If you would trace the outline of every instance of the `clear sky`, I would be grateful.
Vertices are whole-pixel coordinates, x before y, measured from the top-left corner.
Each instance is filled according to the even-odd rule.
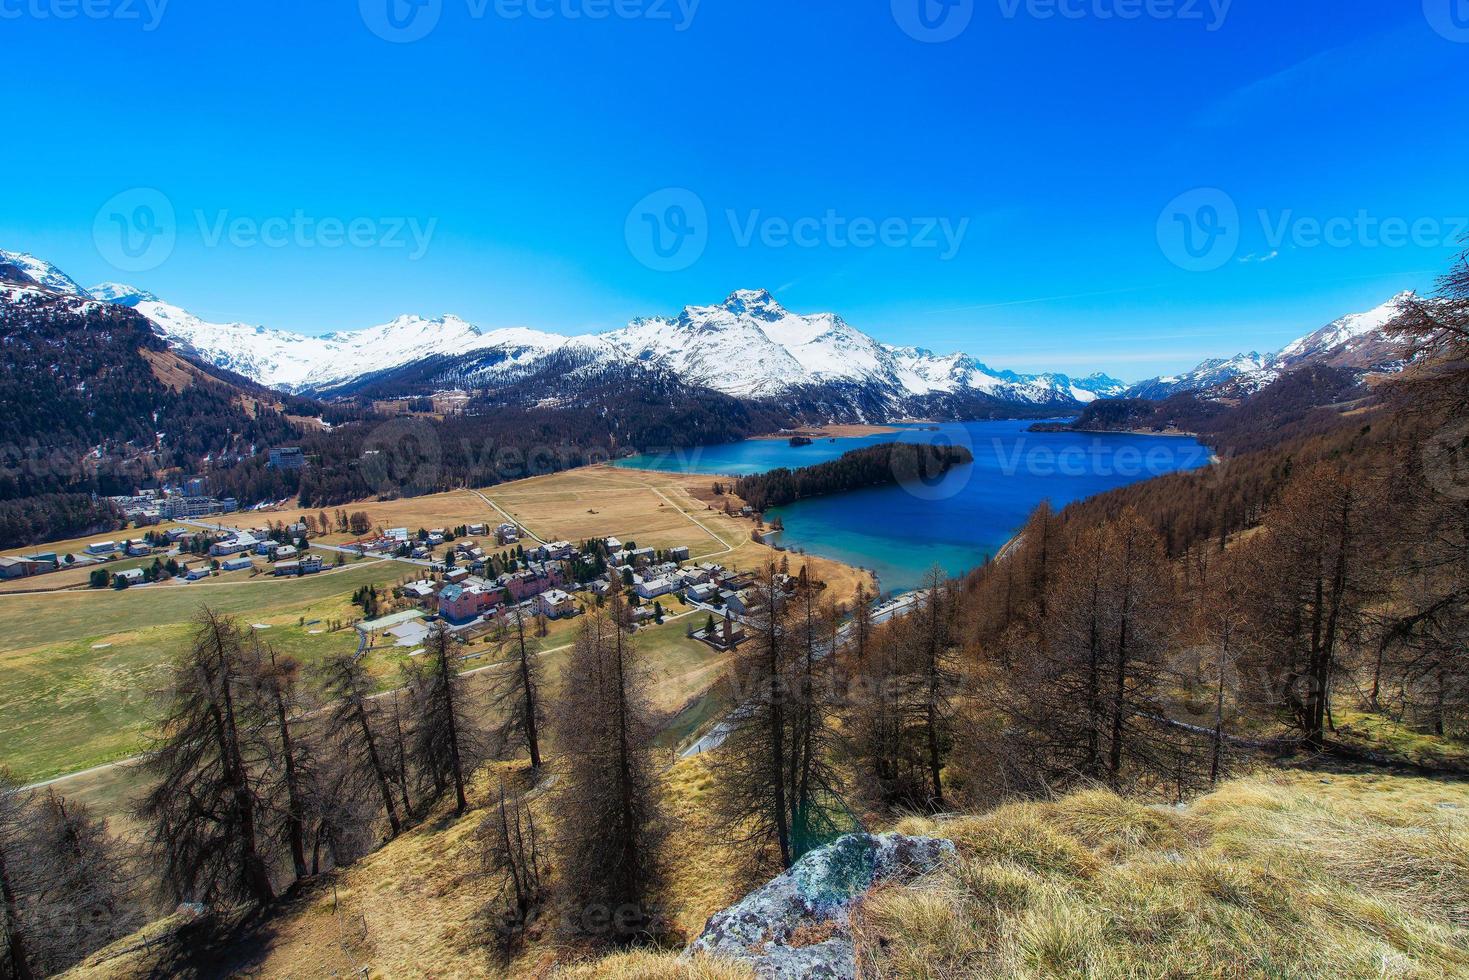
[[[763,286],[796,312],[834,311],[881,340],[968,351],[996,367],[1146,377],[1243,349],[1270,349],[1343,313],[1372,307],[1399,289],[1428,287],[1449,261],[1469,210],[1469,132],[1459,111],[1469,78],[1469,0],[471,0],[0,0],[0,68],[9,114],[0,155],[0,247],[39,253],[84,282],[131,281],[201,315],[316,333],[379,324],[400,313],[456,313],[478,324],[585,333]]]

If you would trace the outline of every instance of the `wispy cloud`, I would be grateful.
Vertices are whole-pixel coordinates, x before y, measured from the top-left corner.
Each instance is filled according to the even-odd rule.
[[[1265,253],[1251,253],[1236,260],[1241,263],[1261,263],[1270,262],[1278,258],[1281,254],[1279,250],[1275,249]]]

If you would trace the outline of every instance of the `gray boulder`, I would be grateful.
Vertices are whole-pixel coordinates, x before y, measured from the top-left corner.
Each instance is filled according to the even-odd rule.
[[[855,958],[849,918],[851,904],[878,882],[906,882],[930,871],[954,854],[954,844],[948,840],[891,834],[851,834],[802,857],[791,869],[711,918],[702,933],[685,951],[686,957],[697,953],[749,962],[761,978],[843,980],[855,976]]]

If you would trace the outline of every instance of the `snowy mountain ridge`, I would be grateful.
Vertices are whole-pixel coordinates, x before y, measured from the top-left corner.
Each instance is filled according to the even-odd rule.
[[[1398,294],[1371,310],[1344,316],[1294,341],[1276,353],[1265,355],[1255,352],[1237,354],[1233,358],[1208,359],[1185,374],[1148,379],[1129,388],[1125,395],[1132,398],[1162,399],[1178,393],[1193,391],[1205,392],[1226,385],[1237,391],[1253,392],[1265,387],[1285,373],[1312,361],[1330,366],[1364,369],[1392,368],[1400,358],[1401,338],[1385,330],[1403,310],[1404,304],[1417,298],[1416,292],[1410,290]]]
[[[897,410],[906,399],[979,394],[1002,401],[1068,407],[1121,393],[1123,384],[1102,374],[1075,380],[1060,374],[1023,375],[993,369],[965,354],[936,355],[926,349],[883,344],[832,313],[804,315],[787,312],[766,290],[737,290],[719,304],[687,307],[674,317],[640,317],[623,328],[574,338],[521,327],[486,331],[452,314],[433,318],[406,315],[377,326],[314,336],[244,323],[206,319],[142,289],[112,281],[85,291],[57,267],[33,256],[20,256],[16,264],[39,282],[59,292],[132,307],[145,316],[171,345],[210,363],[279,390],[299,393],[328,392],[442,357],[463,365],[460,373],[486,385],[562,351],[574,352],[593,365],[636,364],[667,371],[683,380],[739,397],[766,398],[836,386]]]
[[[55,294],[133,307],[174,348],[278,390],[304,394],[342,392],[375,379],[390,387],[399,373],[488,387],[553,362],[552,355],[571,354],[583,370],[634,365],[667,372],[682,381],[744,398],[810,397],[819,402],[833,391],[844,404],[863,404],[872,415],[918,413],[937,403],[953,406],[998,402],[1071,409],[1103,397],[1163,398],[1182,391],[1206,391],[1226,385],[1256,391],[1298,365],[1316,360],[1338,366],[1373,367],[1390,363],[1397,347],[1384,329],[1414,293],[1402,293],[1369,311],[1345,316],[1269,355],[1252,352],[1205,361],[1184,374],[1150,379],[1130,387],[1102,373],[1076,379],[1060,373],[1024,374],[994,369],[966,353],[938,354],[924,347],[884,344],[832,313],[790,313],[767,290],[735,290],[721,304],[688,306],[674,316],[641,317],[619,329],[572,337],[520,327],[486,331],[452,314],[431,318],[408,314],[376,326],[315,336],[243,323],[210,321],[134,286],[110,281],[85,291],[61,269],[33,255],[0,251],[0,258]]]

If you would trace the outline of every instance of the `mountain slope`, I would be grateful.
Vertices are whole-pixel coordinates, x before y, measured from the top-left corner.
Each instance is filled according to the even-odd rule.
[[[1349,368],[1360,370],[1391,370],[1401,365],[1401,339],[1386,329],[1402,311],[1404,303],[1416,297],[1416,293],[1408,291],[1396,295],[1369,311],[1347,315],[1296,340],[1277,353],[1263,356],[1255,351],[1230,358],[1206,360],[1192,370],[1180,375],[1148,379],[1127,389],[1124,397],[1160,400],[1184,392],[1258,391],[1288,372],[1309,365]]]
[[[44,288],[60,293],[77,297],[87,297],[88,293],[67,275],[51,263],[27,253],[0,250],[0,261],[15,267],[26,274],[30,280]]]
[[[294,439],[298,430],[284,415],[280,395],[181,355],[159,337],[148,320],[133,310],[48,288],[0,285],[0,344],[6,355],[0,362],[0,444],[7,448],[0,460],[0,500],[64,491],[131,492],[140,474],[176,466],[197,467],[202,461],[251,457],[258,448]]]

